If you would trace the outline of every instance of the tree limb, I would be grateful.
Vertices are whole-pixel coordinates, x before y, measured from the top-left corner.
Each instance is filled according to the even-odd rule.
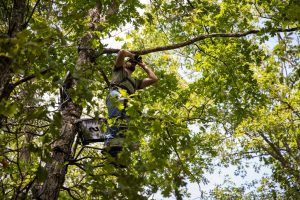
[[[168,128],[166,128],[166,131],[168,138],[171,142],[171,146],[173,149],[179,161],[179,163],[181,166],[183,171],[188,175],[189,175],[195,179],[197,184],[198,184],[199,189],[200,187],[200,180],[197,178],[195,176],[190,170],[186,169],[187,168],[183,162],[180,155],[177,150],[176,145],[176,141],[174,141],[173,137],[172,137],[170,132]]]
[[[271,154],[273,157],[274,158],[279,161],[282,165],[282,166],[291,170],[295,170],[290,166],[290,164],[284,157],[281,153],[279,148],[266,137],[262,131],[258,131],[258,133],[271,148],[274,151],[268,150],[269,149],[263,146],[264,149],[268,151],[267,152]]]
[[[25,77],[22,79],[14,83],[13,84],[14,88],[19,85],[32,79],[36,77],[36,76],[37,75],[33,74],[28,76],[26,77]],[[43,70],[39,72],[42,76],[43,75],[52,70],[52,67],[50,67],[48,68]]]
[[[8,35],[11,37],[15,37],[17,33],[23,30],[25,28],[21,25],[23,25],[24,19],[25,14],[26,0],[18,0],[20,1],[15,1],[13,2],[12,13],[9,25],[8,31]]]
[[[210,38],[237,38],[242,37],[253,34],[265,33],[265,29],[261,29],[257,30],[250,30],[245,32],[229,33],[214,33],[203,35],[198,36],[184,42],[163,46],[156,47],[154,48],[146,49],[138,51],[132,51],[130,52],[136,53],[140,55],[144,55],[147,54],[161,51],[172,50],[184,47],[195,43],[196,42]],[[299,27],[293,27],[295,28],[290,28],[286,29],[278,28],[266,33],[277,32],[291,32],[299,30]],[[121,49],[108,48],[104,48],[102,54],[109,54],[116,53]]]
[[[28,18],[24,24],[23,23],[23,28],[26,28],[28,26],[29,22],[33,15],[37,7],[40,2],[40,0],[37,0],[37,1],[34,6],[31,13],[30,14]]]
[[[32,79],[36,77],[36,75],[34,74],[30,75],[27,75],[29,76],[25,77],[22,79],[14,83],[10,83],[9,80],[4,87],[4,88],[2,92],[2,94],[0,94],[0,102],[3,99],[7,99],[11,96],[10,95],[15,88],[19,85]],[[46,69],[41,71],[40,74],[43,75],[50,71],[51,69],[52,71],[52,67],[50,67]]]
[[[73,190],[70,188],[64,187],[63,185],[62,190],[68,191],[67,192],[72,199],[77,200],[79,199],[77,198],[73,195],[71,191]]]

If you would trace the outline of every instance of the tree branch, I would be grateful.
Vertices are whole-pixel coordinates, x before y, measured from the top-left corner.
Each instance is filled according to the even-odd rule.
[[[67,192],[72,199],[77,200],[79,199],[77,198],[73,195],[71,191],[73,190],[70,188],[64,187],[63,185],[62,190],[68,191]]]
[[[26,0],[20,0],[16,1],[13,1],[12,13],[8,30],[8,35],[11,37],[15,37],[18,32],[22,31],[24,27],[22,26],[24,21],[26,2]]]
[[[180,155],[179,154],[176,147],[176,141],[174,141],[173,137],[172,137],[170,132],[168,128],[166,128],[166,131],[168,138],[171,142],[171,146],[173,149],[179,161],[179,163],[181,166],[183,171],[188,175],[189,175],[195,179],[197,184],[198,184],[199,190],[200,188],[200,180],[188,169],[187,168],[183,162]]]
[[[14,83],[9,83],[9,80],[4,87],[2,94],[0,96],[0,102],[3,99],[7,99],[9,98],[12,91],[19,85],[32,79],[36,77],[36,76],[37,75],[34,74],[30,75]],[[43,75],[50,71],[51,70],[53,69],[50,67],[46,69],[41,71],[40,74]]]
[[[40,0],[37,0],[37,1],[34,6],[31,13],[30,14],[28,18],[24,24],[23,23],[23,28],[26,28],[27,27],[29,22],[33,15],[37,7],[40,2]]]
[[[30,75],[18,81],[13,84],[14,88],[19,85],[32,79],[36,77],[36,76],[37,75],[34,74]],[[50,71],[51,70],[53,69],[50,67],[46,69],[45,69],[40,72],[41,75],[43,75]]]
[[[258,131],[258,133],[271,148],[274,151],[268,150],[268,148],[263,146],[264,149],[269,153],[277,160],[282,164],[282,166],[291,170],[295,170],[290,166],[290,164],[284,157],[281,153],[279,148],[275,146],[275,144],[270,141],[264,134],[262,131]]]
[[[205,35],[201,35],[193,38],[184,42],[179,43],[170,45],[156,47],[154,48],[146,49],[138,51],[132,51],[130,52],[136,53],[140,55],[144,55],[147,54],[161,51],[172,50],[184,47],[195,43],[196,42],[210,38],[237,38],[242,37],[253,34],[265,33],[265,29],[262,29],[258,30],[250,30],[245,32],[229,33],[213,33]],[[266,33],[275,32],[291,32],[299,30],[299,27],[293,27],[295,28],[284,29],[280,28],[276,29]],[[121,49],[108,48],[104,48],[102,54],[109,54],[116,53]]]

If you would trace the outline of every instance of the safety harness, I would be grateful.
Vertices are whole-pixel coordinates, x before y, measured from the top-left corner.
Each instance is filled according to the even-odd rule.
[[[135,84],[130,78],[126,77],[125,76],[122,80],[116,83],[111,83],[110,85],[110,89],[116,89],[120,88],[124,89],[129,93],[127,94],[132,94],[132,92],[125,86],[121,84],[125,82],[125,81],[129,81],[129,83],[133,86],[131,87],[135,88]]]

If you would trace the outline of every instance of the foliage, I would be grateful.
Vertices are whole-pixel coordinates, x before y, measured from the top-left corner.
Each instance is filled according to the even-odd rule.
[[[138,51],[180,43],[201,35],[209,35],[215,33],[241,33],[251,30],[262,30],[255,34],[239,37],[234,35],[227,37],[210,37],[173,50],[156,52],[142,56],[144,60],[157,74],[159,81],[156,85],[135,94],[129,101],[130,129],[126,132],[125,147],[119,161],[129,167],[122,169],[111,165],[112,158],[104,154],[98,149],[103,147],[101,143],[95,144],[94,148],[86,148],[74,142],[72,154],[66,163],[67,171],[59,195],[59,199],[121,199],[149,199],[159,191],[166,197],[181,199],[189,196],[188,183],[208,184],[205,174],[214,172],[217,167],[236,166],[240,175],[247,169],[246,162],[258,157],[259,165],[272,169],[272,174],[261,177],[253,184],[238,186],[227,180],[202,196],[215,199],[296,199],[300,194],[300,140],[299,41],[299,31],[277,31],[281,28],[299,28],[299,2],[295,0],[281,1],[224,0],[184,1],[152,0],[148,5],[136,0],[92,1],[27,1],[22,28],[13,35],[8,34],[12,25],[16,1],[1,1],[0,14],[0,69],[4,71],[0,77],[0,170],[1,190],[0,197],[4,199],[33,198],[36,186],[45,182],[48,174],[47,167],[52,161],[53,150],[51,145],[58,139],[66,121],[62,115],[59,100],[59,89],[63,84],[66,73],[70,71],[77,81],[75,87],[68,90],[71,100],[84,108],[84,115],[93,117],[106,116],[105,98],[107,94],[106,83],[101,70],[109,77],[116,55],[102,53],[107,49],[116,47],[103,43],[104,39],[123,41],[123,48]],[[89,53],[91,60],[78,68],[78,46],[88,33],[92,35],[88,48],[98,49]],[[100,21],[93,22],[87,15],[97,6]],[[113,35],[126,28],[129,23],[134,27],[125,36]],[[138,151],[133,151],[132,142],[140,143]],[[144,72],[137,68],[136,76],[144,76]],[[7,77],[9,82],[2,83]]]

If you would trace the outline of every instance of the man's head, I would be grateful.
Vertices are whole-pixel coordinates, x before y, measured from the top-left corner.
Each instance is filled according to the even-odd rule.
[[[135,70],[135,69],[137,62],[131,59],[129,59],[125,62],[125,66],[129,71],[134,72]]]

